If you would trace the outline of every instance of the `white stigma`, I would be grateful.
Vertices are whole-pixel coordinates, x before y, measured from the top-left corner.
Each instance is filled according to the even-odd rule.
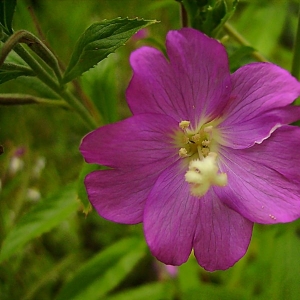
[[[191,194],[194,196],[203,196],[209,189],[212,185],[219,186],[227,186],[227,173],[218,173],[219,170],[216,162],[217,154],[211,151],[207,156],[200,160],[200,159],[195,160],[191,161],[189,165],[189,169],[185,175],[185,180],[190,184],[191,190]]]

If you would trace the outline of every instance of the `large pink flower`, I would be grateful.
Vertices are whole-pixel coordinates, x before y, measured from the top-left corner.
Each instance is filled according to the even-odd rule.
[[[83,139],[80,149],[86,161],[107,166],[110,170],[96,171],[87,176],[85,182],[90,201],[101,216],[111,221],[129,224],[143,222],[146,240],[154,256],[166,264],[179,265],[187,260],[192,249],[200,265],[210,271],[229,268],[245,254],[251,238],[253,222],[268,224],[292,221],[300,217],[300,128],[288,125],[300,118],[299,108],[290,106],[293,100],[300,95],[300,84],[286,71],[271,63],[255,63],[244,66],[231,75],[229,71],[226,51],[220,43],[193,29],[184,28],[178,31],[169,31],[166,44],[168,58],[155,48],[143,47],[132,53],[130,60],[134,74],[127,91],[127,101],[134,116],[120,122],[102,127],[90,133]]]

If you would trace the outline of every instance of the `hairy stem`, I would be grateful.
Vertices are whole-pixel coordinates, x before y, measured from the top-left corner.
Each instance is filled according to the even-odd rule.
[[[81,101],[85,106],[90,113],[94,118],[96,122],[100,124],[102,118],[94,103],[91,100],[85,93],[82,88],[78,81],[79,80],[74,80],[71,82],[76,92],[76,95]],[[37,17],[32,7],[29,7],[29,11],[34,24],[40,38],[46,46],[53,54],[56,58],[58,62],[59,66],[62,71],[65,71],[66,68],[64,64],[54,52],[50,45],[47,41],[42,29],[40,25]]]
[[[98,126],[95,121],[84,106],[69,92],[61,88],[61,86],[46,72],[36,60],[32,57],[30,53],[23,48],[19,43],[14,49],[17,54],[29,65],[36,74],[39,79],[53,90],[58,96],[66,101],[70,106],[74,108],[74,110],[78,112],[89,129],[94,129]]]

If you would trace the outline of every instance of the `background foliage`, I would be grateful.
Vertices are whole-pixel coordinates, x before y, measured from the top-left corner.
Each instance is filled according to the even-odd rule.
[[[0,242],[2,246],[0,254],[0,300],[31,299],[45,300],[50,299],[64,300],[73,299],[102,299],[115,300],[152,299],[300,299],[300,221],[283,225],[263,226],[256,225],[250,248],[246,256],[228,271],[209,273],[198,266],[193,255],[187,263],[177,268],[169,268],[156,261],[150,254],[145,244],[141,225],[129,226],[115,224],[102,219],[90,207],[85,197],[82,179],[94,166],[85,166],[78,149],[81,138],[89,131],[79,116],[74,112],[64,108],[38,104],[25,106],[0,106],[0,144],[4,146],[5,152],[0,158]],[[84,1],[76,0],[18,0],[13,23],[14,30],[25,29],[33,33],[50,46],[66,67],[79,37],[93,22],[120,17],[141,18],[161,21],[144,29],[142,38],[137,35],[93,69],[83,74],[75,84],[69,84],[69,89],[84,99],[91,99],[91,103],[102,116],[102,123],[109,123],[130,116],[124,96],[131,74],[128,59],[130,52],[144,44],[151,45],[163,49],[166,31],[181,28],[179,3],[173,0],[90,0]],[[250,0],[240,2],[230,23],[249,43],[242,45],[227,31],[221,30],[218,36],[227,47],[232,71],[244,64],[258,59],[252,52],[256,49],[268,60],[291,71],[293,41],[296,33],[298,8],[298,2],[291,0]],[[35,78],[23,76],[0,85],[0,93],[24,93],[46,98],[53,98],[53,93]],[[16,56],[10,55],[10,60],[23,62]],[[233,1],[225,1],[232,5]]]

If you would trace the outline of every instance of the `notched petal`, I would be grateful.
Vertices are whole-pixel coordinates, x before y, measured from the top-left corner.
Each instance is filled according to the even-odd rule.
[[[197,227],[193,244],[195,255],[199,264],[208,271],[225,270],[232,266],[245,255],[251,239],[253,223],[246,219],[238,213],[232,210],[222,203],[212,188],[201,200],[199,213],[200,217],[198,221]]]
[[[300,83],[285,70],[273,64],[267,63],[254,63],[245,66],[236,71],[231,77],[233,86],[232,92],[227,106],[224,111],[222,116],[223,120],[219,127],[222,133],[227,146],[236,149],[242,149],[250,147],[260,142],[269,137],[272,132],[277,128],[295,121],[299,119],[300,115],[300,111],[296,107],[290,108],[290,104],[300,95]]]
[[[221,150],[221,160],[220,169],[228,175],[228,185],[220,189],[216,189],[218,196],[229,206],[253,222],[259,223],[270,224],[292,221],[300,217],[300,179],[299,175],[300,165],[300,157],[299,153],[300,145],[300,128],[286,125],[279,128],[266,140],[259,144],[247,149],[236,150],[223,147]]]
[[[159,260],[166,264],[175,265],[179,265],[185,262],[188,258],[192,248],[192,244],[195,228],[199,218],[198,211],[199,199],[191,196],[189,192],[189,186],[184,180],[184,173],[179,164],[177,163],[164,171],[158,179],[150,193],[146,203],[143,221],[146,240],[153,255]]]

